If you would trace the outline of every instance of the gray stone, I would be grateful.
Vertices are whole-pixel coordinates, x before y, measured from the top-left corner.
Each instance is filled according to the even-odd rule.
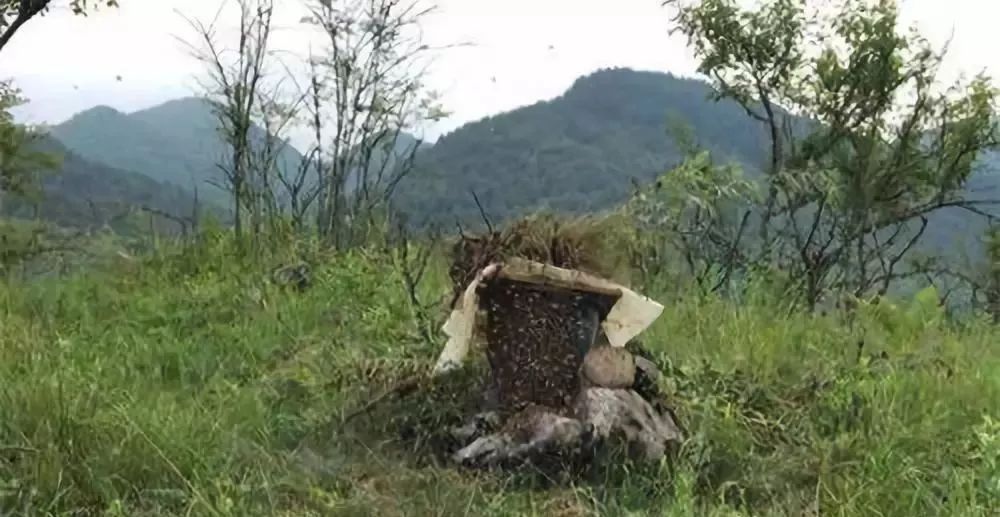
[[[567,451],[579,448],[586,443],[591,435],[589,426],[578,420],[561,416],[547,411],[533,411],[529,409],[524,411],[516,425],[510,426],[499,432],[478,438],[454,454],[453,458],[456,462],[471,466],[489,466],[514,460],[522,460],[534,455],[557,450]]]
[[[669,412],[659,412],[637,393],[631,390],[594,387],[583,390],[577,400],[573,417],[560,415],[536,406],[530,407],[512,416],[500,431],[479,437],[453,455],[453,460],[464,465],[484,467],[505,463],[514,460],[523,460],[553,452],[576,453],[595,443],[604,443],[621,437],[630,449],[638,451],[641,460],[658,461],[665,456],[671,445],[679,444],[683,437],[680,429]],[[466,430],[471,431],[474,426],[468,425]]]
[[[299,291],[303,291],[311,286],[311,269],[308,264],[302,262],[294,264],[281,266],[272,270],[272,281],[280,285],[293,287]]]
[[[577,404],[578,418],[593,426],[595,436],[606,441],[619,433],[629,445],[636,445],[646,460],[657,461],[664,456],[670,444],[682,441],[682,432],[669,413],[660,413],[652,405],[633,390],[598,388],[590,388],[582,392]]]
[[[599,346],[590,350],[585,357],[582,367],[583,378],[593,386],[608,388],[627,388],[632,386],[635,380],[636,370],[636,364],[634,356],[628,351],[623,348],[607,346]]]

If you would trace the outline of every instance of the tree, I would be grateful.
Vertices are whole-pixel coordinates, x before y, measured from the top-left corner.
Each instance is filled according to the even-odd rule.
[[[757,191],[754,184],[742,177],[742,170],[735,165],[719,166],[714,163],[709,152],[699,148],[694,144],[688,127],[677,127],[679,147],[688,153],[688,157],[677,167],[664,174],[651,185],[637,190],[625,207],[635,231],[631,253],[633,267],[646,278],[663,278],[670,264],[679,262],[684,265],[683,278],[692,278],[704,292],[717,292],[727,287],[746,262],[740,257],[751,212],[746,208],[757,200]]]
[[[51,8],[52,0],[0,0],[0,52],[11,39],[26,23],[36,16],[42,15]],[[115,7],[119,4],[117,0],[70,0],[68,6],[74,14],[84,16],[92,9],[100,5],[108,7]]]
[[[805,302],[813,308],[828,290],[845,290],[857,296],[871,292],[885,293],[894,281],[921,273],[903,262],[924,234],[931,213],[945,207],[957,207],[988,216],[983,208],[994,200],[968,199],[963,189],[983,152],[997,145],[996,105],[998,91],[984,74],[944,90],[936,77],[944,56],[916,32],[899,33],[896,3],[888,1],[844,0],[831,17],[819,10],[829,4],[804,0],[767,0],[755,9],[743,9],[736,0],[666,1],[674,9],[676,28],[687,36],[700,61],[700,71],[711,79],[719,97],[734,99],[769,131],[772,157],[765,174],[766,202],[757,212],[759,258],[789,273]]]
[[[272,70],[270,40],[272,32],[273,0],[236,0],[239,11],[239,30],[234,47],[230,48],[218,39],[214,20],[210,25],[193,19],[188,21],[198,35],[198,43],[191,46],[194,56],[206,66],[207,74],[202,86],[218,122],[218,131],[229,149],[219,164],[224,180],[216,185],[231,192],[235,213],[234,230],[238,238],[242,236],[245,223],[249,222],[253,237],[259,236],[265,222],[274,222],[280,213],[277,189],[280,175],[278,159],[286,141],[280,136],[294,117],[294,107],[281,104],[279,84],[269,81]],[[259,130],[258,121],[265,127]]]
[[[322,190],[316,224],[320,234],[335,245],[348,245],[380,220],[388,209],[388,202],[400,181],[413,171],[413,161],[421,141],[406,137],[406,131],[423,121],[444,116],[434,93],[426,89],[422,81],[430,47],[420,40],[420,23],[433,9],[413,0],[318,0],[311,5],[311,16],[303,21],[318,28],[324,40],[324,49],[311,58],[310,106],[315,124],[316,147],[323,155],[319,161]]]
[[[217,39],[215,24],[189,20],[199,38],[192,51],[209,71],[203,85],[219,121],[220,130],[231,151],[220,164],[225,180],[223,187],[233,193],[237,234],[242,234],[247,221],[256,236],[263,224],[289,214],[293,228],[302,230],[309,215],[313,216],[319,234],[334,245],[349,245],[365,238],[364,233],[375,227],[385,228],[388,202],[399,181],[413,170],[413,159],[421,142],[404,133],[425,119],[443,116],[434,95],[422,86],[423,56],[431,49],[420,42],[419,21],[431,10],[398,0],[363,0],[317,1],[303,22],[315,28],[324,46],[305,61],[308,82],[301,86],[288,65],[282,61],[283,73],[275,73],[276,51],[270,46],[274,0],[237,0],[240,14],[239,39],[230,49]],[[277,159],[287,140],[281,136],[292,124],[303,120],[314,139],[303,160],[294,170],[287,170]],[[289,82],[299,86],[294,93],[284,86]]]
[[[55,162],[51,157],[33,150],[29,146],[39,134],[31,128],[16,123],[9,110],[25,102],[19,91],[9,79],[0,80],[0,209],[5,193],[26,194],[33,185],[34,173],[41,169],[51,168],[55,166]],[[0,0],[0,52],[11,39],[28,21],[50,9],[51,0]],[[102,3],[109,7],[117,6],[117,0],[70,0],[69,6],[76,15],[85,15],[91,9]]]
[[[983,284],[985,284],[981,289],[984,293],[985,302],[984,304],[986,311],[992,318],[994,323],[1000,323],[1000,228],[992,227],[985,236],[987,247],[987,267]]]
[[[23,195],[30,194],[36,186],[37,173],[42,170],[57,166],[57,161],[48,154],[36,151],[31,147],[41,135],[29,127],[15,123],[10,110],[24,102],[19,92],[10,81],[0,81],[0,213],[2,213],[4,195],[8,194]]]

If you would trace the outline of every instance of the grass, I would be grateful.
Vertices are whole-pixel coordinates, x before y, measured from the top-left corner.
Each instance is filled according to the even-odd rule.
[[[541,483],[527,475],[474,474],[451,469],[428,452],[442,412],[459,413],[466,386],[424,385],[401,401],[391,397],[345,426],[340,420],[402,380],[430,368],[441,344],[422,341],[400,277],[385,255],[359,252],[328,256],[307,248],[288,252],[314,264],[314,285],[303,294],[268,283],[268,268],[283,257],[251,264],[234,263],[230,242],[212,238],[201,245],[66,278],[0,286],[0,515],[430,515],[883,516],[944,515],[1000,515],[1000,331],[984,322],[950,323],[922,295],[909,304],[864,306],[851,324],[836,316],[785,315],[763,298],[738,306],[674,292],[651,293],[668,306],[663,316],[641,341],[666,366],[666,388],[691,436],[673,465],[625,466],[569,482]],[[437,268],[425,295],[445,295],[446,271]]]

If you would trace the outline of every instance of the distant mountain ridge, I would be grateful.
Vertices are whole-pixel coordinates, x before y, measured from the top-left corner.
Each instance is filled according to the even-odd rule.
[[[633,180],[646,183],[679,163],[685,156],[670,134],[678,123],[688,126],[696,142],[709,150],[721,161],[736,161],[751,169],[762,166],[767,142],[757,123],[747,118],[742,108],[732,101],[711,102],[707,97],[713,92],[704,82],[656,72],[643,72],[626,69],[608,69],[579,78],[562,96],[464,125],[441,138],[418,158],[419,171],[402,183],[396,205],[413,218],[448,223],[479,218],[479,211],[471,193],[475,192],[489,215],[500,220],[538,209],[580,213],[603,209],[626,200]]]
[[[661,73],[613,67],[581,77],[560,97],[467,123],[431,144],[421,144],[414,171],[397,187],[394,205],[415,223],[464,224],[482,219],[473,192],[493,222],[544,209],[570,213],[586,213],[609,209],[626,200],[634,183],[645,183],[678,165],[686,153],[674,139],[674,128],[685,125],[694,143],[712,152],[717,162],[738,162],[751,177],[766,163],[768,138],[762,125],[748,117],[741,106],[730,100],[714,101],[712,88],[703,81]],[[225,151],[208,104],[203,99],[185,98],[129,114],[105,107],[92,108],[51,129],[52,135],[85,159],[189,190],[197,185],[200,197],[228,203],[228,195],[205,183],[220,176],[216,164]],[[926,235],[929,249],[976,248],[985,220],[953,208],[936,213]],[[970,181],[969,191],[995,193],[1000,185],[1000,174],[981,172]],[[290,146],[283,155],[286,165],[297,164],[302,156]],[[416,142],[408,134],[397,143],[397,148]],[[353,188],[357,176],[353,174],[346,187]],[[984,161],[998,162],[994,155]]]
[[[582,214],[611,208],[627,199],[633,182],[645,183],[675,167],[685,156],[671,135],[676,125],[686,126],[694,143],[711,152],[718,163],[735,162],[741,165],[749,178],[759,174],[768,158],[768,139],[763,125],[751,119],[734,100],[713,100],[714,91],[706,82],[662,73],[617,68],[598,71],[580,78],[560,97],[469,123],[444,136],[419,156],[419,170],[400,185],[396,206],[418,224],[427,222],[452,227],[456,221],[466,225],[480,222],[481,216],[472,194],[476,194],[493,223],[540,209]],[[979,236],[986,227],[985,219],[960,209],[945,209],[933,214],[923,248],[941,252],[979,252]],[[987,170],[997,159],[995,155],[982,158],[986,169],[975,174],[966,189],[977,199],[1000,193],[1000,175]]]
[[[226,147],[217,130],[217,124],[207,100],[190,97],[170,101],[150,108],[127,114],[106,106],[91,108],[50,129],[50,134],[71,150],[87,159],[141,174],[157,181],[174,185],[190,190],[197,188],[202,197],[219,202],[228,202],[228,194],[210,183],[223,183],[223,177],[218,165],[226,153]],[[283,167],[296,168],[303,157],[291,146],[285,146],[279,159]],[[253,131],[262,138],[264,130],[256,126]]]
[[[139,208],[183,218],[191,216],[196,206],[196,199],[185,189],[155,181],[145,176],[88,160],[69,150],[54,138],[45,137],[36,144],[36,149],[51,154],[59,159],[59,167],[53,171],[44,171],[42,175],[42,195],[36,201],[8,195],[0,215],[25,219],[38,218],[67,228],[94,229],[107,225],[113,227],[120,216],[132,209]],[[219,211],[200,202],[199,208],[222,215]],[[171,222],[168,226],[180,230]]]

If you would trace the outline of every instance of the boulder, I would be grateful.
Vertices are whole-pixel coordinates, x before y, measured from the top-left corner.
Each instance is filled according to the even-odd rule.
[[[646,400],[633,390],[598,388],[591,388],[583,391],[578,402],[578,417],[592,427],[595,436],[601,440],[607,440],[617,437],[624,439],[626,445],[640,453],[641,458],[650,461],[657,461],[665,455],[671,445],[679,444],[682,439],[682,432],[670,413],[658,411]]]

